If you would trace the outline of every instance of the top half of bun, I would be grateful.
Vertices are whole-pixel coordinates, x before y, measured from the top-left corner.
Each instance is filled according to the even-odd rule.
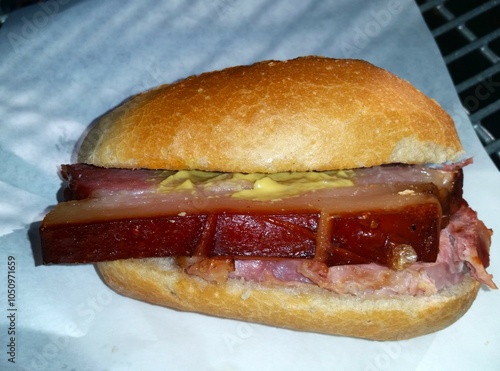
[[[172,169],[193,169],[232,172],[267,172],[325,170],[366,167],[388,163],[438,163],[457,160],[463,152],[452,118],[435,101],[427,97],[407,82],[384,70],[364,61],[326,58],[310,56],[286,61],[264,61],[248,66],[240,66],[190,77],[170,85],[164,85],[133,97],[125,103],[99,119],[87,136],[80,149],[79,161],[109,167]]]

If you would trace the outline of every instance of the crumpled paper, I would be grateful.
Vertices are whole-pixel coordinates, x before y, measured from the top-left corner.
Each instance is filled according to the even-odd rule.
[[[414,2],[409,0],[353,1],[264,1],[218,0],[210,2],[196,1],[84,1],[50,0],[13,13],[0,30],[0,213],[0,265],[3,270],[0,291],[0,310],[1,368],[11,370],[99,369],[108,370],[140,369],[193,370],[314,369],[359,370],[496,369],[499,363],[500,321],[496,312],[500,306],[500,294],[483,288],[471,310],[457,323],[438,333],[400,342],[377,342],[293,331],[165,309],[122,297],[104,285],[91,265],[69,266],[40,266],[38,230],[40,221],[48,209],[57,203],[57,194],[61,182],[57,174],[58,166],[75,160],[75,149],[92,121],[133,94],[160,84],[172,82],[192,74],[265,59],[285,59],[312,54],[343,58],[362,58],[387,69],[408,80],[428,95],[436,99],[454,118],[468,156],[473,156],[475,163],[465,169],[465,196],[488,226],[500,232],[498,192],[499,174],[480,145],[460,104],[442,58]],[[500,278],[499,237],[494,235],[489,272]]]

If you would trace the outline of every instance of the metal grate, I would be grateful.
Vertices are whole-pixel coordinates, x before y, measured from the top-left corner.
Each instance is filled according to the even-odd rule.
[[[0,26],[1,28],[3,24],[7,18],[10,13],[11,12],[16,9],[29,5],[33,4],[37,2],[43,2],[40,0],[0,0]]]
[[[462,104],[467,111],[473,126],[478,136],[486,150],[500,170],[500,0],[417,0],[420,10],[440,49],[454,83]]]

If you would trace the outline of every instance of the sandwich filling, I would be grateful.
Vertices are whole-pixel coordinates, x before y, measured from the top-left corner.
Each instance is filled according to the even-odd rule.
[[[489,263],[490,232],[462,198],[462,165],[435,168],[417,165],[413,166],[394,165],[344,171],[265,174],[246,174],[181,171],[176,172],[139,169],[108,169],[82,164],[62,166],[62,175],[66,181],[65,200],[47,215],[41,227],[43,257],[45,263],[85,263],[128,258],[173,257],[187,273],[218,282],[233,278],[289,284],[308,282],[337,293],[379,292],[430,294],[460,281],[466,272],[491,287],[496,287],[485,269]]]

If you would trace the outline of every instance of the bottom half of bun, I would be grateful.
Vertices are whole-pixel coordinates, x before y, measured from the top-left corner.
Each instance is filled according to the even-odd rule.
[[[98,263],[97,268],[105,282],[113,289],[126,296],[154,304],[185,311],[194,312],[297,330],[377,340],[401,340],[432,333],[448,326],[460,318],[469,308],[476,297],[480,284],[467,274],[462,282],[431,296],[396,295],[392,296],[368,296],[337,295],[311,284],[302,283],[291,287],[229,279],[225,284],[212,283],[198,277],[187,274],[170,258],[152,258],[150,259],[132,259]]]

